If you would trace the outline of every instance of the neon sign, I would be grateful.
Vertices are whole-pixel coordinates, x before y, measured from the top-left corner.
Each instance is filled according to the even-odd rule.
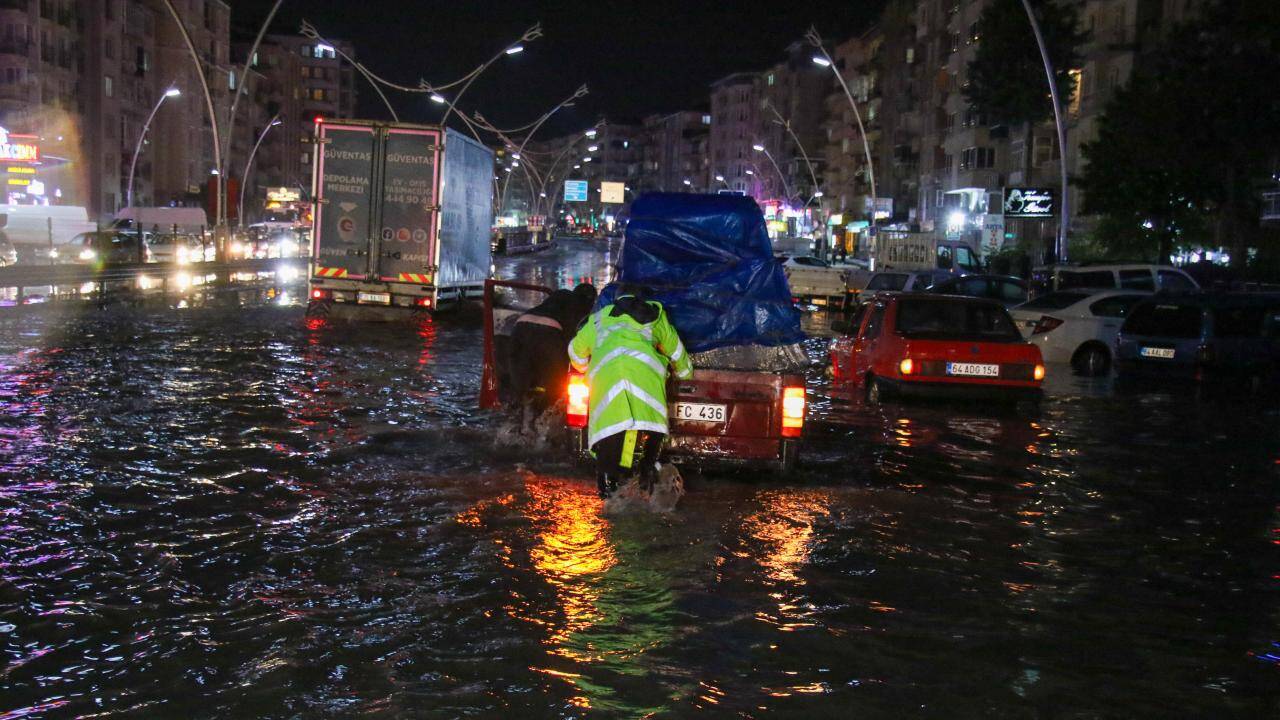
[[[10,134],[6,129],[0,127],[0,161],[34,163],[40,161],[39,146],[34,141],[36,136]]]

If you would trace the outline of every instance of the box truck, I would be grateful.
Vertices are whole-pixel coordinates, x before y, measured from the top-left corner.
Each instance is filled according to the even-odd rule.
[[[493,151],[455,131],[434,126],[350,120],[316,122],[313,180],[314,209],[308,307],[309,314],[344,314],[357,317],[393,318],[414,310],[430,310],[469,297],[480,297],[491,268],[490,230],[493,223]]]

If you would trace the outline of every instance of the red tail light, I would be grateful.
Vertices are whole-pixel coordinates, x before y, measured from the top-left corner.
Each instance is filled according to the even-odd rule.
[[[784,387],[782,402],[782,437],[800,437],[804,422],[806,405],[805,387]]]
[[[590,389],[585,376],[576,372],[571,372],[569,379],[567,391],[566,420],[568,426],[574,428],[581,428],[586,427],[588,422]]]
[[[1063,320],[1047,316],[1042,316],[1037,322],[1032,331],[1032,335],[1050,332],[1063,324]]]
[[[913,374],[916,370],[914,361],[910,358],[905,358],[900,362],[899,367],[900,373],[905,376]]]
[[[429,308],[432,307],[432,299],[428,297],[423,297],[425,298],[420,298],[416,301],[416,305],[420,307],[425,307]]]
[[[316,300],[321,300],[331,298],[331,292],[320,288],[312,288],[310,295],[311,299]]]

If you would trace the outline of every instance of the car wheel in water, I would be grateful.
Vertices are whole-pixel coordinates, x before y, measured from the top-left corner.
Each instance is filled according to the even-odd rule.
[[[1111,360],[1110,355],[1106,348],[1099,345],[1085,345],[1076,351],[1072,359],[1072,367],[1077,374],[1091,377],[1104,375],[1110,370]]]

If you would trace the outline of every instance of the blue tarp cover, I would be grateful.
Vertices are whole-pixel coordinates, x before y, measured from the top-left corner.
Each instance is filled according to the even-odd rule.
[[[775,346],[800,342],[804,338],[783,267],[774,259],[762,212],[753,199],[743,196],[660,193],[645,195],[634,201],[618,266],[618,281],[645,284],[664,307],[686,346],[693,352],[738,345]],[[611,301],[617,290],[611,284],[601,295],[601,307]]]

